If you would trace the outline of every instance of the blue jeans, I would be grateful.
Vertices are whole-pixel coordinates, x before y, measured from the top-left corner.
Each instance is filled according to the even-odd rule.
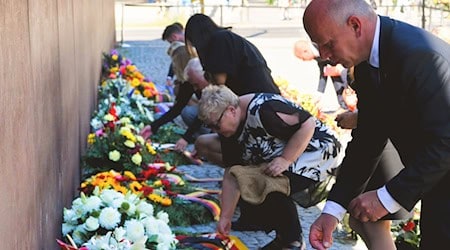
[[[185,107],[184,107],[181,113],[181,116],[183,121],[188,127],[192,126],[192,125],[197,118],[198,114],[198,105],[189,105]],[[206,134],[211,133],[211,130],[203,126],[201,126],[198,130],[194,132],[193,136],[195,139],[199,136],[203,134]]]

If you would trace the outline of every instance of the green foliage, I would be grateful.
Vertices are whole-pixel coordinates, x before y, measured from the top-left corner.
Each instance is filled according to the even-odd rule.
[[[185,132],[186,131],[173,123],[167,123],[159,128],[157,133],[153,135],[150,137],[153,142],[161,144],[171,143],[175,143]]]

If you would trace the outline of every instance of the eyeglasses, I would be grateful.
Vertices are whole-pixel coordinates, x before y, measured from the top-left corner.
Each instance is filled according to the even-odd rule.
[[[218,130],[216,131],[220,130],[220,126],[221,120],[225,112],[228,108],[225,108],[222,112],[218,119],[215,123],[210,124],[206,124],[206,127],[211,129],[214,130]]]

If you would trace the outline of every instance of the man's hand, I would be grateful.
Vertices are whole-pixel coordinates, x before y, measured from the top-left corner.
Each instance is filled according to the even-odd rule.
[[[389,213],[384,207],[381,203],[378,197],[376,190],[374,191],[370,191],[362,194],[357,197],[350,202],[348,209],[350,215],[362,222],[367,222],[369,221],[374,222],[378,220]]]
[[[150,125],[145,126],[141,131],[140,134],[144,139],[145,140],[147,140],[152,134],[152,130]]]
[[[176,142],[174,149],[180,151],[184,151],[186,148],[188,144],[188,143],[185,139],[181,138]]]
[[[329,214],[323,213],[316,220],[310,227],[309,239],[311,246],[315,249],[323,250],[327,249],[331,247],[333,241],[332,237],[332,233],[336,228],[338,224],[338,220],[333,216]]]

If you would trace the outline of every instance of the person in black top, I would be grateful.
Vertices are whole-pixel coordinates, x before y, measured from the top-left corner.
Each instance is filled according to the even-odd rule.
[[[191,58],[184,67],[184,81],[180,85],[174,105],[171,109],[158,119],[154,121],[151,125],[144,127],[141,133],[144,138],[156,133],[160,127],[169,122],[179,115],[181,115],[188,128],[184,135],[176,142],[175,149],[184,151],[188,143],[193,143],[199,134],[205,134],[210,132],[210,130],[202,126],[202,122],[197,117],[198,108],[197,105],[188,105],[193,95],[195,95],[198,100],[201,96],[201,90],[209,84],[203,77],[203,71],[198,58]],[[176,50],[180,49],[185,50],[184,45]],[[174,64],[175,67],[178,64]]]
[[[226,28],[219,27],[210,17],[202,14],[195,14],[189,18],[185,28],[185,39],[187,47],[194,47],[199,57],[205,71],[205,78],[210,82],[214,84],[223,84],[230,88],[235,94],[240,95],[257,92],[274,93],[279,94],[280,92],[271,75],[271,71],[267,65],[266,61],[258,49],[249,41]]]

